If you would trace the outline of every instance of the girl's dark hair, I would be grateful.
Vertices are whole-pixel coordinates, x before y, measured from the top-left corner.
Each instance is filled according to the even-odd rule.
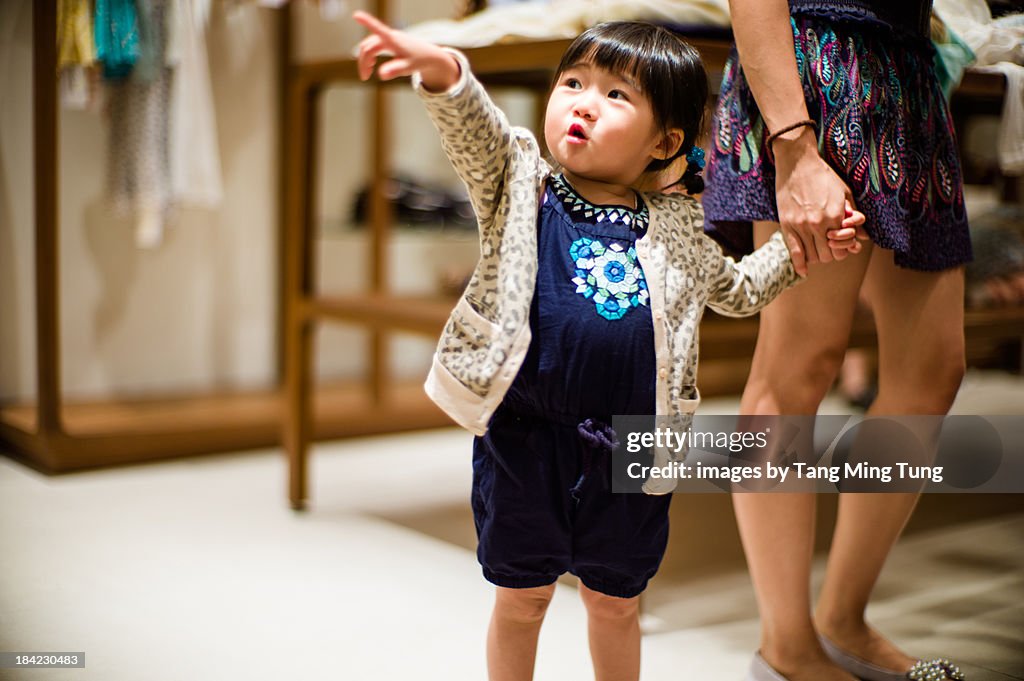
[[[708,92],[708,81],[701,59],[694,48],[666,29],[645,22],[615,21],[596,25],[578,36],[566,51],[555,73],[553,85],[557,83],[563,71],[580,64],[590,64],[613,73],[627,75],[637,84],[651,105],[656,123],[662,131],[680,127],[684,134],[684,141],[675,155],[667,159],[654,159],[645,170],[649,172],[664,171],[677,157],[689,155],[702,131]],[[690,194],[703,192],[704,184],[696,164],[688,163],[684,174],[668,186],[682,182]]]

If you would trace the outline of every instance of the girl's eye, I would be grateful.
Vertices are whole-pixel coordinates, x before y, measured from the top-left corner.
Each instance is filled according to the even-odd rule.
[[[625,93],[620,90],[613,90],[609,92],[608,97],[611,99],[618,99],[629,100]]]
[[[575,89],[581,86],[580,80],[571,77],[566,79],[565,85],[573,89]]]

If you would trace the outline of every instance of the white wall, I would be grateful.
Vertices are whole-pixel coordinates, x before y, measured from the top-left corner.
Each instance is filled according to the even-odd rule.
[[[35,357],[31,302],[28,296],[34,276],[31,223],[33,216],[30,169],[32,142],[31,136],[30,83],[31,45],[27,37],[31,30],[29,1],[0,3],[0,397],[27,392],[35,385],[32,367]]]
[[[216,211],[184,210],[157,251],[139,251],[133,244],[131,224],[110,214],[102,204],[108,131],[102,114],[62,110],[60,122],[60,239],[62,363],[64,393],[70,397],[126,396],[273,385],[275,371],[277,255],[277,96],[275,79],[276,11],[215,1],[208,39],[225,193],[223,205]],[[32,398],[35,388],[32,141],[31,112],[31,6],[29,0],[5,0],[0,7],[0,399]],[[346,225],[352,196],[367,178],[364,91],[349,86],[330,89],[324,98],[322,159],[324,175],[319,213],[324,225],[321,277],[327,290],[359,290],[365,268],[365,239]],[[435,288],[438,269],[451,262],[472,263],[476,249],[474,235],[432,236],[398,231],[392,255],[395,290],[426,292]],[[428,120],[413,96],[403,92],[398,97],[394,156],[397,169],[427,182],[456,184]],[[303,60],[345,56],[363,33],[353,22],[324,23],[310,4],[302,2],[296,28],[296,40]],[[361,332],[330,325],[320,334],[319,375],[323,377],[358,376],[365,365]],[[401,338],[396,341],[395,371],[413,377],[425,374],[433,344],[431,339]],[[394,16],[404,23],[452,15],[454,0],[406,0],[392,3]],[[501,98],[514,120],[529,122],[530,100],[522,95]]]

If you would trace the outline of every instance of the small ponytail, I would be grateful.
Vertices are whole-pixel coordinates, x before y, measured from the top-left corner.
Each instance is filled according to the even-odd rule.
[[[705,166],[705,154],[703,149],[698,146],[693,146],[686,155],[686,167],[683,176],[680,180],[689,194],[694,195],[701,193],[705,187],[704,179],[701,174]]]

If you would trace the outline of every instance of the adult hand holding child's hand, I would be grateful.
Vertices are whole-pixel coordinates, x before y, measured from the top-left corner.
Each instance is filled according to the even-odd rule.
[[[419,72],[424,86],[428,91],[439,92],[447,90],[457,82],[460,76],[460,66],[451,54],[439,46],[412,37],[401,31],[392,28],[369,13],[357,10],[352,17],[372,33],[358,44],[358,71],[360,79],[367,80],[372,75],[377,57],[383,55],[390,57],[376,69],[380,80],[389,80]]]
[[[860,253],[862,248],[860,241],[870,239],[863,227],[866,220],[864,214],[854,208],[848,198],[843,209],[845,216],[839,229],[828,230],[826,234],[833,259],[838,261],[845,259],[848,255]]]

